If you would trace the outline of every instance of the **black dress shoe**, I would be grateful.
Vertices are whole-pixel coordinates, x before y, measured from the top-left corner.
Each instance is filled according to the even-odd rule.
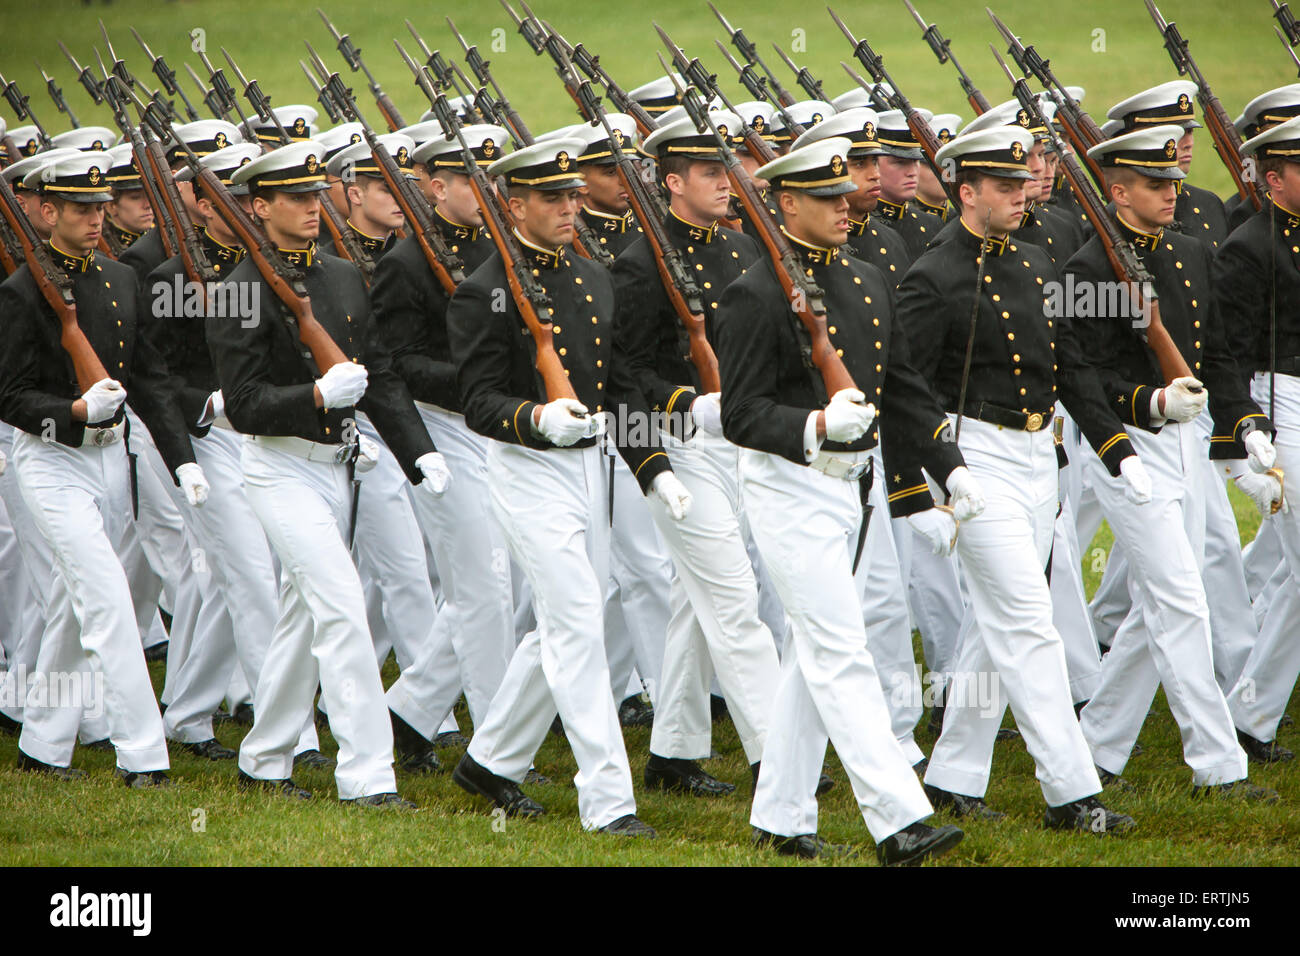
[[[539,785],[543,786],[551,784],[551,779],[538,772],[535,768],[530,768],[526,774],[523,782],[530,785]]]
[[[87,776],[86,772],[79,769],[48,764],[31,757],[19,749],[17,764],[19,770],[51,776],[60,780],[67,781],[80,779]]]
[[[0,712],[0,733],[12,736],[17,736],[21,733],[22,727],[22,723],[13,719]]]
[[[1044,824],[1048,829],[1068,830],[1114,836],[1126,833],[1136,828],[1137,824],[1131,817],[1109,810],[1093,795],[1067,804],[1054,807],[1050,806],[1045,810]]]
[[[550,729],[550,733],[562,739],[565,739],[565,732],[563,724],[558,714],[557,714],[552,723]]]
[[[964,831],[950,824],[936,829],[918,821],[882,840],[876,847],[878,862],[884,866],[917,866],[926,859],[939,856],[955,847],[964,838]]]
[[[453,771],[452,779],[461,788],[472,794],[486,797],[496,806],[505,809],[507,816],[538,817],[545,813],[544,808],[521,791],[515,781],[494,774],[465,753]]]
[[[934,808],[947,810],[958,818],[968,818],[992,821],[1005,819],[1005,814],[990,808],[982,797],[970,796],[948,791],[926,784],[923,790]]]
[[[1258,763],[1268,763],[1288,761],[1294,759],[1294,753],[1290,750],[1279,745],[1276,740],[1265,742],[1238,730],[1237,735],[1240,744],[1250,759]]]
[[[820,797],[835,787],[835,780],[823,771],[820,775],[815,791],[815,796]]]
[[[750,766],[752,777],[753,789],[756,790],[761,768],[761,761],[752,763]]]
[[[178,742],[181,749],[198,757],[215,761],[233,759],[237,756],[237,752],[220,744],[214,737],[198,743]]]
[[[1096,768],[1099,779],[1104,788],[1111,788],[1120,792],[1135,792],[1136,788],[1131,782],[1119,775],[1098,766]]]
[[[645,785],[650,789],[696,796],[724,796],[735,792],[735,785],[721,781],[706,772],[693,760],[660,757],[652,753],[648,760],[644,776]]]
[[[433,746],[436,748],[451,748],[463,750],[467,748],[470,742],[470,738],[458,730],[454,730],[437,734],[433,740]]]
[[[246,792],[253,790],[261,790],[281,796],[302,800],[312,799],[313,794],[309,791],[297,786],[291,778],[277,779],[255,779],[240,769],[237,776],[237,786],[239,791]]]
[[[115,752],[115,749],[108,737],[80,745],[86,749],[98,752]]]
[[[657,836],[656,831],[633,814],[627,814],[600,828],[600,832],[623,837],[635,837],[652,839]]]
[[[1255,785],[1245,778],[1230,783],[1193,787],[1192,795],[1195,797],[1211,795],[1223,798],[1230,798],[1267,804],[1274,804],[1280,801],[1280,797],[1277,791],[1270,788]]]
[[[931,710],[927,726],[929,732],[937,737],[942,733],[945,710],[945,706],[941,705],[936,705]]]
[[[654,710],[651,704],[638,693],[623,700],[618,709],[618,719],[622,727],[648,727],[653,724]]]
[[[295,769],[320,769],[327,770],[334,769],[337,765],[335,760],[316,749],[311,749],[294,755],[293,765]]]
[[[414,810],[418,809],[415,803],[400,797],[396,792],[389,792],[348,799],[340,799],[340,805],[368,808],[400,810]]]
[[[1021,734],[1016,728],[1001,728],[997,731],[996,740],[1010,740],[1020,738]]]
[[[710,695],[710,709],[712,721],[717,722],[725,718],[729,717],[729,713],[727,703],[724,697],[717,695]]]
[[[919,778],[923,779],[924,775],[928,768],[928,757],[924,757],[919,761],[911,766],[913,770]]]
[[[147,662],[164,662],[168,659],[169,641],[164,641],[145,649],[144,655]]]
[[[254,723],[254,712],[251,704],[245,702],[237,705],[231,716],[231,720],[238,724],[249,727],[252,727]]]
[[[832,844],[815,834],[804,834],[793,836],[782,836],[754,827],[752,842],[755,847],[775,850],[779,855],[792,856],[803,859],[813,859],[824,856],[856,857],[856,851],[850,846]]]
[[[127,771],[121,768],[116,768],[116,773],[127,787],[133,789],[167,788],[171,786],[171,781],[166,770],[157,770],[138,772]]]
[[[434,750],[433,744],[394,712],[389,710],[392,725],[396,768],[406,772],[420,774],[442,772],[442,765]]]

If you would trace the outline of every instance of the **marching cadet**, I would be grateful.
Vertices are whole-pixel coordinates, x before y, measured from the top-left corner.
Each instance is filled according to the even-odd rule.
[[[325,149],[327,180],[330,187],[328,194],[331,201],[337,209],[348,209],[348,202],[345,185],[340,177],[328,172],[329,162],[340,151],[352,145],[362,142],[364,138],[362,125],[358,122],[346,122],[321,132],[312,139]]]
[[[577,158],[578,166],[586,184],[581,216],[611,256],[617,257],[642,234],[618,175],[617,163],[603,127],[577,123],[538,137],[539,141],[555,138],[581,139],[584,143],[584,151]],[[617,148],[623,150],[625,143],[630,148],[635,142],[637,127],[632,117],[621,113],[607,113],[606,117],[617,138]]]
[[[1300,118],[1291,118],[1260,133],[1243,143],[1242,154],[1253,158],[1272,199],[1219,246],[1214,270],[1215,292],[1221,314],[1233,316],[1227,332],[1232,354],[1240,357],[1239,365],[1254,372],[1252,394],[1262,406],[1270,409],[1276,432],[1277,467],[1289,475],[1300,474],[1300,334],[1300,301],[1300,173]],[[1286,567],[1291,573],[1270,602],[1257,643],[1228,699],[1240,741],[1252,758],[1261,761],[1287,760],[1294,755],[1276,743],[1277,728],[1300,671],[1300,658],[1294,638],[1295,623],[1300,612],[1300,512],[1293,506],[1265,521],[1276,526]],[[1270,362],[1270,338],[1276,342],[1276,362]],[[1257,505],[1265,504],[1263,495],[1251,494]]]
[[[392,247],[396,240],[395,231],[403,226],[402,211],[384,179],[367,142],[358,141],[338,150],[326,162],[327,177],[339,180],[343,187],[347,215],[346,224],[359,246],[374,264],[378,262]],[[380,144],[389,151],[399,169],[412,178],[414,141],[403,134],[389,133],[377,137]],[[322,253],[334,255],[333,242],[331,237],[317,245]]]
[[[1178,125],[1182,131],[1177,143],[1178,166],[1185,175],[1189,174],[1194,144],[1193,131],[1203,127],[1195,118],[1192,98],[1197,94],[1197,84],[1186,80],[1175,80],[1157,86],[1130,97],[1111,107],[1107,114],[1108,118],[1122,123],[1120,135],[1156,125]],[[1215,248],[1228,236],[1227,219],[1222,200],[1213,193],[1178,178],[1175,182],[1177,202],[1171,227],[1186,235],[1192,235],[1205,240]]]
[[[1066,402],[1111,473],[1122,473],[1134,499],[1150,498],[1150,481],[1114,413],[1107,407],[1092,369],[1084,363],[1068,324],[1045,317],[1045,283],[1059,278],[1047,252],[1009,236],[1023,218],[1033,135],[1020,126],[1001,126],[962,134],[938,152],[940,166],[951,162],[962,210],[951,239],[933,246],[915,262],[899,288],[898,313],[917,369],[932,385],[942,405],[961,416],[953,435],[988,501],[982,515],[963,524],[956,540],[970,602],[954,669],[959,680],[949,697],[941,735],[931,755],[925,779],[930,800],[959,814],[985,818],[1001,816],[984,803],[994,743],[1007,700],[1011,703],[1046,798],[1047,827],[1113,833],[1133,827],[1131,818],[1106,810],[1095,797],[1102,787],[1073,711],[1062,640],[1053,623],[1048,584],[1044,576],[1058,503],[1058,464],[1050,425],[1058,397]],[[912,496],[929,503],[921,472],[893,466],[888,475],[895,513],[907,513]]]
[[[60,159],[75,155],[81,151],[70,148],[48,150],[22,159],[5,167],[0,174],[10,186],[19,204],[23,209],[37,234],[41,239],[49,240],[50,228],[40,214],[41,197],[37,190],[27,188],[24,183],[25,177],[31,172],[48,165]]]
[[[964,473],[956,447],[931,438],[943,415],[920,377],[908,366],[906,344],[892,329],[892,285],[875,269],[838,252],[848,235],[848,194],[856,189],[845,168],[852,141],[837,137],[814,142],[760,168],[782,213],[784,233],[809,275],[823,291],[831,341],[856,385],[827,396],[822,377],[806,368],[800,345],[808,340],[768,259],[757,262],[723,291],[717,315],[724,434],[741,446],[738,471],[754,536],[793,624],[773,702],[751,817],[756,843],[783,854],[808,858],[842,851],[818,838],[816,788],[828,738],[836,748],[883,864],[915,863],[953,848],[963,836],[955,826],[934,829],[921,822],[933,812],[894,734],[866,637],[850,553],[863,519],[858,485],[879,432],[871,427],[880,401],[886,422],[887,459],[900,453],[952,482],[955,508],[967,515],[979,512],[979,491]]]
[[[41,150],[41,142],[39,138],[39,130],[34,124],[8,129],[7,137],[14,142],[20,155],[24,158],[32,157]]]
[[[787,126],[785,115],[807,131],[836,114],[838,109],[828,102],[816,100],[800,100],[785,107],[785,114],[778,111],[774,112],[770,126],[772,146],[779,157],[789,151],[795,138],[794,131]]]
[[[726,795],[736,789],[705,772],[696,762],[711,754],[710,683],[715,672],[749,764],[757,771],[768,726],[768,714],[780,674],[774,635],[759,617],[758,586],[746,546],[736,468],[739,450],[721,434],[719,393],[704,391],[696,366],[683,355],[684,329],[664,289],[648,239],[636,243],[614,262],[617,340],[648,403],[663,416],[660,433],[675,471],[692,496],[691,513],[681,520],[651,500],[651,512],[672,557],[675,572],[670,595],[671,607],[645,777],[646,786],[702,796]],[[658,180],[670,197],[665,231],[701,290],[707,338],[717,334],[713,322],[720,293],[761,254],[754,239],[719,225],[730,198],[730,181],[712,134],[700,134],[689,117],[663,126],[647,137],[641,149],[656,158]],[[712,112],[713,123],[723,135],[741,129],[744,121],[733,112]]]
[[[877,138],[885,152],[879,159],[881,193],[877,209],[878,216],[894,229],[904,241],[913,260],[917,259],[942,226],[930,216],[910,207],[916,193],[920,167],[924,154],[907,124],[905,114],[898,109],[878,113]],[[918,109],[921,118],[928,123],[934,115],[924,109]]]
[[[435,561],[444,600],[423,655],[387,690],[399,766],[437,765],[430,743],[463,689],[474,727],[482,725],[514,648],[513,601],[506,541],[491,512],[487,482],[487,447],[491,441],[467,427],[449,341],[447,310],[450,299],[435,276],[415,236],[400,240],[377,267],[371,289],[371,307],[379,333],[392,354],[394,371],[405,381],[427,428],[456,478],[441,501],[428,507],[415,498],[416,515]],[[470,184],[470,179],[458,140],[432,134],[413,153],[414,169],[424,170],[434,205],[433,216],[451,253],[460,258],[467,277],[491,256],[494,248]],[[478,164],[485,167],[501,158],[508,133],[504,127],[479,124],[462,127],[462,133]]]
[[[0,286],[0,314],[5,314],[7,331],[0,344],[0,416],[15,428],[13,463],[22,493],[59,569],[50,592],[47,627],[37,656],[37,674],[103,672],[109,728],[120,776],[131,788],[166,785],[169,765],[162,724],[148,676],[126,576],[113,547],[129,522],[130,498],[122,405],[129,392],[138,413],[151,429],[168,466],[192,506],[202,505],[209,486],[195,458],[177,408],[173,384],[160,358],[136,327],[141,289],[131,270],[94,254],[102,229],[104,204],[111,199],[105,175],[113,161],[105,152],[85,152],[60,158],[27,174],[24,185],[40,194],[39,214],[51,233],[47,244],[55,266],[72,278],[77,320],[100,368],[80,369],[87,374],[109,373],[79,396],[58,332],[60,326],[25,265]],[[25,707],[19,767],[66,778],[83,708],[69,701]]]
[[[117,256],[154,225],[154,213],[138,171],[132,165],[132,148],[128,142],[107,151],[114,157],[114,169],[110,170],[109,177],[113,198],[106,206],[104,237],[112,253]]]
[[[918,168],[917,191],[911,206],[917,213],[927,213],[942,222],[948,221],[955,212],[950,202],[942,183],[927,162],[921,162]],[[929,124],[936,139],[942,145],[951,141],[956,135],[962,124],[961,117],[956,114],[935,114],[929,118]]]
[[[210,317],[206,327],[228,420],[246,436],[241,456],[245,493],[284,569],[280,614],[255,691],[255,723],[240,746],[240,785],[265,788],[295,798],[311,796],[290,779],[294,748],[319,683],[339,749],[336,773],[340,800],[363,806],[411,806],[395,794],[391,729],[383,702],[383,689],[366,620],[362,587],[345,539],[351,502],[351,463],[359,456],[378,457],[370,440],[357,437],[353,410],[366,411],[411,480],[434,497],[444,492],[449,476],[372,326],[364,284],[355,265],[316,253],[314,242],[320,230],[318,193],[326,188],[321,147],[309,140],[280,147],[237,169],[231,183],[249,188],[252,208],[285,265],[300,270],[317,322],[349,360],[320,370],[308,361],[252,260],[255,250],[228,275],[228,287],[251,282],[260,310],[259,321]]]
[[[1281,481],[1265,473],[1277,456],[1268,436],[1272,425],[1252,399],[1224,340],[1224,330],[1211,285],[1212,253],[1208,243],[1165,230],[1174,219],[1175,182],[1184,177],[1177,158],[1178,125],[1146,127],[1098,144],[1087,153],[1103,169],[1118,228],[1152,276],[1161,319],[1192,373],[1164,386],[1155,357],[1134,325],[1142,320],[1132,309],[1110,315],[1103,295],[1094,322],[1075,322],[1081,345],[1116,413],[1124,415],[1128,437],[1154,475],[1152,502],[1136,505],[1127,498],[1123,482],[1108,475],[1095,457],[1088,462],[1091,482],[1111,527],[1127,556],[1134,607],[1102,663],[1100,684],[1080,715],[1080,725],[1106,783],[1122,772],[1159,684],[1163,686],[1184,743],[1184,757],[1193,770],[1194,791],[1211,790],[1252,799],[1276,800],[1276,793],[1248,783],[1246,756],[1238,744],[1226,701],[1215,679],[1209,612],[1199,566],[1205,529],[1204,449],[1193,422],[1210,399],[1216,434],[1209,444],[1213,458],[1230,460],[1240,488],[1264,507],[1282,498]],[[1065,268],[1078,288],[1106,289],[1115,279],[1101,238],[1094,235]]]
[[[315,108],[308,105],[294,104],[271,108],[277,122],[263,120],[258,116],[252,116],[241,125],[239,131],[244,141],[262,143],[266,147],[278,147],[282,142],[279,129],[282,125],[291,142],[316,141],[314,137],[320,132],[315,124],[319,114]]]
[[[904,241],[894,230],[872,214],[878,209],[881,193],[880,161],[887,153],[877,138],[879,118],[875,111],[866,107],[855,107],[841,112],[808,130],[796,140],[792,148],[796,150],[825,138],[846,136],[853,144],[846,159],[850,177],[857,189],[847,195],[849,206],[849,237],[846,244],[856,258],[876,266],[895,287],[910,265],[912,257]]]
[[[1300,83],[1293,83],[1266,92],[1249,101],[1234,124],[1243,140],[1248,140],[1300,114]],[[1239,192],[1224,203],[1228,219],[1227,230],[1229,235],[1256,212],[1251,204],[1243,200]]]
[[[538,317],[549,324],[556,355],[576,398],[558,397],[548,401],[539,387],[532,337],[508,288],[508,266],[498,250],[457,288],[446,321],[468,426],[489,438],[486,478],[493,509],[515,558],[531,585],[537,625],[517,647],[485,720],[479,725],[452,779],[466,791],[485,796],[509,815],[538,816],[545,810],[518,788],[558,711],[578,766],[579,813],[583,827],[623,836],[653,836],[655,831],[636,817],[631,776],[610,686],[601,627],[608,525],[597,415],[608,407],[623,422],[648,421],[648,412],[614,345],[613,282],[603,266],[567,253],[583,185],[572,158],[583,150],[581,140],[552,140],[521,149],[490,165],[487,176],[503,180],[515,237],[533,275],[553,304]],[[672,474],[668,458],[661,450],[618,443],[644,492],[652,493],[680,520],[690,508],[690,494]]]
[[[197,156],[201,157],[226,147],[244,142],[244,137],[235,126],[222,120],[203,120],[172,127],[175,136],[186,143]],[[168,257],[161,237],[162,213],[155,210],[156,228],[148,231],[123,252],[120,261],[132,267],[143,280]],[[178,184],[178,190],[192,220],[200,219],[190,184]],[[166,149],[166,160],[174,174],[184,165],[183,150],[178,144]]]

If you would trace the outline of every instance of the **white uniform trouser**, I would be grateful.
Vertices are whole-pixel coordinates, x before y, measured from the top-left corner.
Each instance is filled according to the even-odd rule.
[[[890,715],[868,643],[850,564],[862,513],[857,485],[749,448],[740,452],[744,502],[757,543],[791,623],[750,820],[754,827],[785,837],[816,832],[818,811],[815,794],[828,740],[835,746],[871,835],[877,842],[933,812],[891,727]],[[876,556],[864,551],[863,562]]]
[[[1280,542],[1284,562],[1290,572],[1272,597],[1256,644],[1228,698],[1236,727],[1256,738],[1267,742],[1275,738],[1278,725],[1300,671],[1300,642],[1296,638],[1297,623],[1300,619],[1300,507],[1300,498],[1292,490],[1290,511],[1267,517],[1260,529],[1271,524]],[[1294,489],[1293,480],[1300,479],[1300,378],[1278,374],[1274,398],[1277,464],[1286,473],[1288,489]],[[1253,386],[1254,397],[1265,408],[1269,407],[1268,375],[1256,374]]]
[[[41,637],[45,627],[49,591],[55,572],[53,553],[36,526],[19,486],[17,469],[10,460],[10,465],[0,479],[0,496],[4,501],[14,541],[21,553],[15,581],[22,583],[21,592],[27,599],[13,606],[15,633],[7,647],[6,671],[0,678],[0,711],[13,720],[22,722],[27,676],[34,670]],[[11,426],[0,422],[0,448],[9,457],[15,431]]]
[[[606,642],[610,661],[612,691],[619,702],[628,696],[629,679],[634,665],[654,703],[659,699],[667,627],[670,619],[670,595],[673,567],[669,553],[653,520],[646,499],[625,462],[606,457],[613,479],[614,514],[611,528],[610,581],[606,596],[605,611]]]
[[[1130,439],[1153,479],[1152,501],[1137,506],[1126,498],[1123,479],[1108,476],[1099,461],[1093,462],[1093,485],[1116,539],[1122,542],[1128,559],[1134,608],[1118,632],[1102,665],[1102,682],[1079,719],[1097,765],[1115,774],[1123,771],[1158,686],[1162,684],[1183,740],[1184,759],[1192,769],[1195,786],[1228,782],[1246,777],[1246,758],[1236,739],[1226,701],[1215,679],[1208,607],[1199,565],[1204,545],[1203,445],[1193,424],[1169,424],[1158,435],[1130,429]]]
[[[1242,549],[1242,560],[1249,593],[1255,608],[1257,620],[1262,619],[1263,615],[1260,604],[1268,584],[1279,567],[1284,565],[1285,559],[1282,550],[1280,538],[1275,525],[1270,522],[1262,522],[1259,527],[1253,540]]]
[[[1050,594],[1053,610],[1053,623],[1061,637],[1065,652],[1072,702],[1077,703],[1090,699],[1099,682],[1101,662],[1097,639],[1088,610],[1088,604],[1082,579],[1077,529],[1069,499],[1062,497],[1060,511],[1054,522],[1051,564]]]
[[[670,597],[672,612],[667,631],[660,692],[651,735],[650,752],[666,758],[702,759],[711,753],[710,685],[715,671],[740,741],[751,764],[760,759],[769,722],[769,713],[780,679],[780,664],[772,633],[759,617],[757,584],[742,534],[737,445],[699,429],[689,441],[681,442],[666,434],[663,440],[677,476],[692,494],[692,509],[682,521],[674,521],[658,498],[647,499],[651,513],[672,556],[675,572]]]
[[[484,722],[476,728],[468,750],[470,757],[496,775],[521,782],[558,711],[579,770],[575,776],[582,827],[594,830],[635,811],[631,774],[612,696],[603,639],[602,606],[608,559],[608,528],[604,460],[599,448],[537,450],[490,441],[487,451],[487,479],[491,502],[513,556],[530,583],[537,624],[516,649]]]
[[[421,657],[390,687],[386,699],[391,710],[426,738],[433,738],[463,689],[475,728],[485,719],[493,696],[497,692],[514,648],[510,562],[505,540],[489,503],[486,449],[490,440],[471,432],[460,415],[420,403],[417,407],[438,450],[445,457],[452,479],[445,494],[437,499],[415,488],[410,495],[415,513],[433,555],[444,601]]]
[[[874,507],[855,578],[862,610],[868,648],[880,680],[882,692],[888,708],[893,732],[910,764],[917,764],[925,757],[913,738],[914,730],[923,713],[923,692],[914,654],[908,606],[891,524],[888,518],[888,503],[885,482],[875,479],[871,485],[869,503]],[[872,451],[876,476],[885,474],[878,451]],[[856,550],[859,529],[854,529],[849,541],[850,548]]]
[[[392,731],[384,704],[382,684],[365,618],[363,589],[345,542],[351,495],[346,465],[308,461],[246,437],[241,457],[246,497],[281,562],[280,613],[254,693],[254,725],[244,739],[239,752],[239,769],[257,779],[284,779],[290,777],[295,744],[303,730],[303,714],[309,714],[318,682],[328,709],[331,730],[339,745],[336,778],[340,800],[396,791],[392,760]]]
[[[13,466],[18,469],[19,485],[39,531],[51,547],[58,570],[51,584],[47,627],[37,656],[37,681],[81,679],[83,689],[97,686],[101,671],[104,709],[119,768],[137,772],[169,768],[162,722],[145,662],[126,576],[111,541],[120,540],[131,520],[127,468],[122,444],[74,449],[18,431],[13,443]],[[52,690],[44,706],[32,706],[40,687],[32,685],[19,746],[27,755],[52,765],[69,766],[85,701],[57,698]]]
[[[976,420],[964,420],[960,447],[967,465],[983,490],[987,501],[983,514],[962,524],[957,544],[969,597],[970,632],[961,643],[942,733],[931,755],[925,782],[947,791],[982,797],[987,787],[997,730],[1008,702],[1036,768],[1036,774],[1048,806],[1059,806],[1101,791],[1101,786],[1071,705],[1064,645],[1052,621],[1053,610],[1044,570],[1053,539],[1059,492],[1057,460],[1051,431],[1027,432],[1008,429]],[[983,699],[971,700],[973,690]]]

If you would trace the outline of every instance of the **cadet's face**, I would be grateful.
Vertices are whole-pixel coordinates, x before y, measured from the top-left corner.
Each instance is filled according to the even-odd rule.
[[[1177,194],[1175,181],[1140,176],[1125,184],[1117,184],[1111,192],[1117,207],[1122,210],[1135,226],[1153,232],[1173,221]]]
[[[139,189],[120,193],[107,206],[108,216],[121,228],[137,233],[145,231],[154,224],[154,214],[145,190]]]
[[[603,165],[587,164],[583,169],[586,186],[586,204],[595,211],[613,215],[623,215],[629,208],[628,194],[622,183],[615,165]]]
[[[176,184],[178,192],[192,220],[198,216],[198,210],[196,198],[191,181],[184,181]]]
[[[328,193],[333,204],[336,208],[342,210],[347,208],[347,200],[346,187],[342,180],[337,178],[329,180],[329,188]]]
[[[1266,177],[1268,186],[1274,198],[1289,210],[1300,210],[1300,163],[1288,162],[1283,165],[1280,173],[1270,171]]]
[[[469,175],[441,170],[431,181],[431,188],[434,202],[441,214],[451,222],[473,228],[483,225],[483,216],[474,195]]]
[[[36,194],[24,189],[15,192],[16,198],[41,239],[48,239],[50,235],[50,225],[45,220],[41,213],[41,204]]]
[[[41,203],[41,214],[50,229],[51,241],[61,250],[82,257],[96,247],[101,236],[104,217],[104,203],[87,203],[65,202],[62,209],[57,209],[52,202]]]
[[[1045,174],[1040,181],[1041,192],[1040,201],[1045,203],[1051,198],[1054,187],[1055,178],[1059,167],[1059,157],[1053,150],[1044,153],[1045,165]]]
[[[708,224],[726,216],[730,193],[730,184],[723,162],[692,162],[684,175],[670,174],[665,180],[673,199],[673,204],[682,218],[701,224]]]
[[[512,195],[509,205],[521,233],[533,243],[544,248],[554,248],[573,241],[575,234],[573,223],[576,214],[582,203],[582,193],[577,188],[569,190],[539,191],[527,189],[522,196]]]
[[[358,177],[366,180],[351,188],[359,191],[359,207],[362,217],[370,223],[372,227],[378,226],[377,232],[389,232],[403,226],[404,218],[401,210],[386,182],[372,178]]]
[[[919,173],[919,160],[900,159],[890,156],[881,156],[879,162],[882,197],[890,202],[902,203],[915,197]]]
[[[412,171],[415,176],[420,189],[425,198],[432,204],[434,201],[431,185],[432,181],[429,175],[427,168],[424,164],[413,164]]]
[[[849,195],[850,212],[860,221],[877,208],[880,192],[880,174],[878,157],[850,158],[847,163],[850,177],[857,187],[857,191]]]
[[[1026,162],[1033,179],[1026,181],[1025,192],[1027,201],[1034,202],[1039,200],[1041,196],[1041,180],[1046,174],[1045,150],[1043,144],[1036,142],[1027,154]]]
[[[841,245],[847,240],[849,231],[849,201],[847,196],[818,197],[795,191],[781,193],[781,209],[787,216],[787,227],[793,235],[810,244],[822,247],[831,247]]]
[[[1186,174],[1189,172],[1193,156],[1194,139],[1192,130],[1186,130],[1177,142],[1177,156],[1180,169]]]
[[[983,176],[976,188],[967,183],[962,185],[960,193],[964,208],[963,217],[973,231],[982,234],[987,219],[989,234],[1002,236],[1018,228],[1026,203],[1026,180]]]
[[[273,199],[269,202],[260,197],[252,202],[257,216],[265,223],[270,239],[283,248],[304,248],[320,234],[320,201],[318,192],[292,193],[277,191],[272,193]]]
[[[920,162],[918,166],[917,197],[933,205],[942,205],[946,200],[946,194],[941,183],[928,162]]]

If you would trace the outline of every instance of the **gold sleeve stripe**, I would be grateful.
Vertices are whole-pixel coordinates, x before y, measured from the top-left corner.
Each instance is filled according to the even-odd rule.
[[[516,410],[513,416],[513,422],[517,437],[521,444],[525,443],[518,425],[518,413],[530,403],[524,401]]]
[[[665,453],[661,452],[654,452],[649,456],[639,465],[634,473],[634,477],[638,477],[641,469],[651,460],[655,457],[660,456],[667,457]]]
[[[1104,456],[1118,441],[1128,439],[1127,433],[1120,433],[1107,440],[1097,452],[1099,458]]]
[[[937,440],[940,434],[950,422],[946,419],[944,419],[933,432],[932,438]]]
[[[1139,385],[1135,389],[1130,399],[1131,411],[1133,420],[1133,424],[1138,425],[1139,423],[1137,419],[1138,406],[1137,397],[1141,390],[1148,386]]]
[[[674,391],[667,404],[665,414],[671,416],[675,402],[684,392],[691,390],[687,387],[683,386]]]
[[[897,499],[921,493],[928,491],[928,484],[922,484],[892,493],[888,497],[888,501],[892,502]]]
[[[1238,420],[1233,429],[1234,435],[1238,429],[1240,429],[1243,423],[1252,418],[1262,418],[1267,417],[1260,413],[1251,413]]]

